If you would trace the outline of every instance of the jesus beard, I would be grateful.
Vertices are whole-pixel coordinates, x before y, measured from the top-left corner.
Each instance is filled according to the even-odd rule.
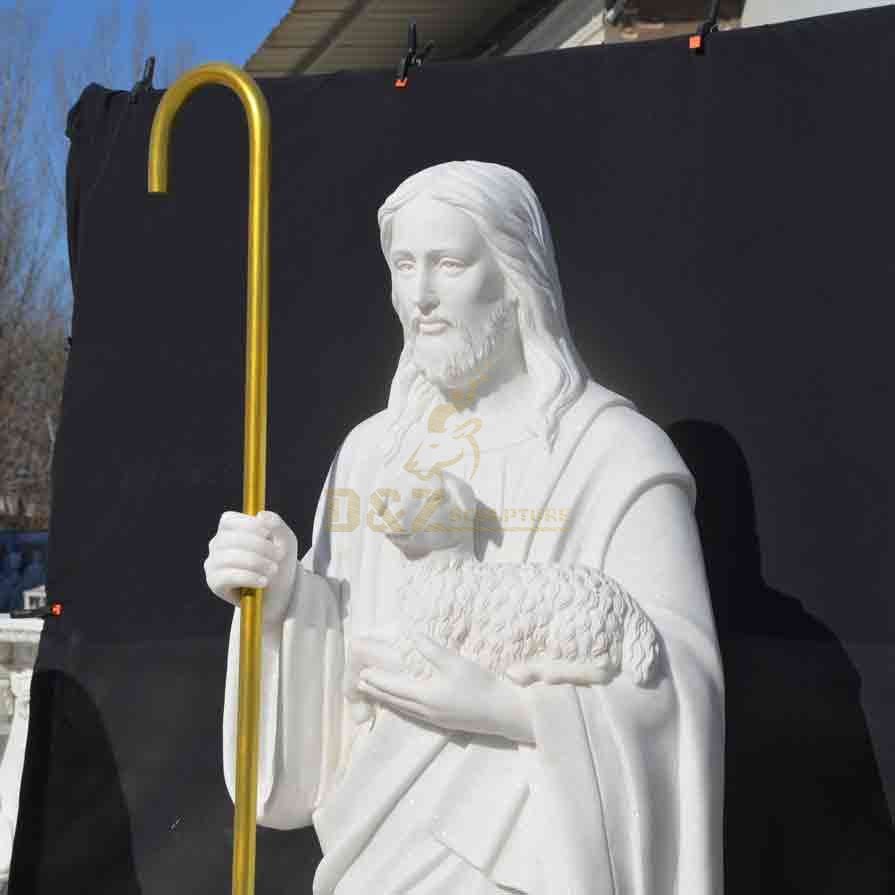
[[[478,379],[500,356],[507,345],[514,330],[515,314],[515,304],[509,299],[502,299],[491,313],[483,326],[475,332],[461,322],[439,313],[440,317],[457,329],[463,344],[460,349],[451,353],[443,351],[437,356],[423,358],[417,350],[416,341],[420,336],[418,331],[410,325],[404,329],[413,351],[413,363],[428,381],[443,391],[459,389]]]

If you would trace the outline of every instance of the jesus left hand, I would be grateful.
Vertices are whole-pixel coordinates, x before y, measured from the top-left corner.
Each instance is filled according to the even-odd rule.
[[[357,690],[367,697],[406,715],[448,730],[500,736],[518,742],[534,743],[534,736],[524,688],[447,649],[424,635],[417,634],[414,639],[416,648],[432,665],[431,678],[419,679],[401,669],[401,656],[392,644],[374,637],[357,636],[352,641],[353,661],[364,668],[359,675]]]

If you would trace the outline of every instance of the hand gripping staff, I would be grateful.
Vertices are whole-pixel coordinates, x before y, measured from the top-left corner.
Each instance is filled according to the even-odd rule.
[[[248,259],[243,511],[253,516],[265,508],[268,372],[270,121],[268,105],[253,77],[227,63],[209,63],[188,71],[167,89],[156,111],[150,137],[148,180],[149,193],[167,193],[169,136],[178,111],[195,90],[208,83],[226,86],[238,94],[247,115],[250,147],[249,175]],[[241,612],[236,784],[232,895],[254,895],[255,872],[258,756],[261,681],[262,588],[241,588]]]

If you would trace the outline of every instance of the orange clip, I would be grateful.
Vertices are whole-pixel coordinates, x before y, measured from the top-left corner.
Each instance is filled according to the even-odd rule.
[[[62,605],[59,603],[54,603],[51,607],[51,614],[56,617],[61,616],[62,612]]]
[[[408,78],[404,78],[396,79],[395,84],[395,88],[405,88],[408,83]]]
[[[689,46],[690,50],[694,51],[698,51],[702,49],[703,45],[703,38],[701,34],[695,34],[690,36],[689,41]]]

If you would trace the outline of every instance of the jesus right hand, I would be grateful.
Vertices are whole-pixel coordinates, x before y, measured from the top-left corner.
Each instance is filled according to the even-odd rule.
[[[217,531],[209,543],[209,552],[204,564],[207,585],[214,594],[229,603],[239,605],[239,588],[251,587],[263,588],[263,622],[266,628],[275,626],[283,622],[291,600],[298,564],[296,536],[279,515],[270,511],[263,511],[253,516],[234,511],[225,511],[221,516]]]

